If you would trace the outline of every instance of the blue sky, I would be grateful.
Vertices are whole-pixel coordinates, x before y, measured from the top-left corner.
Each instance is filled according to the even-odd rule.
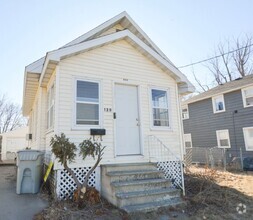
[[[176,66],[180,66],[203,59],[213,55],[215,45],[226,39],[232,39],[245,34],[253,35],[253,1],[247,0],[211,0],[213,1],[197,0],[188,1],[178,0],[173,1],[167,0],[130,0],[126,1],[116,0],[59,0],[27,1],[0,0],[0,57],[1,65],[0,74],[1,78],[0,83],[0,94],[5,94],[14,102],[21,104],[22,100],[24,70],[25,66],[45,55],[47,51],[53,50],[63,45],[123,11],[127,11],[136,22],[172,61]],[[194,66],[195,73],[203,82],[208,84],[211,76],[203,65]],[[192,67],[180,70],[195,84],[192,74]]]

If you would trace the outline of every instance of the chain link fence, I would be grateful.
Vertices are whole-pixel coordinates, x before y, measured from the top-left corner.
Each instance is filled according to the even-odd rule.
[[[193,164],[197,164],[207,166],[214,169],[214,168],[218,168],[226,170],[226,169],[241,170],[242,170],[242,162],[243,158],[241,153],[239,157],[229,158],[228,160],[229,156],[226,149],[222,148],[214,147],[193,147],[191,148],[186,148],[186,153],[184,159],[184,164],[188,167],[192,165]]]

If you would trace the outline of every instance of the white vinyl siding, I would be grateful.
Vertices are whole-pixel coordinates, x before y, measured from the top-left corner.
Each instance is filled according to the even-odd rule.
[[[231,147],[230,144],[229,131],[227,130],[217,130],[216,132],[217,140],[217,144],[219,148],[229,148]]]
[[[47,117],[47,129],[52,129],[54,124],[54,111],[55,95],[55,91],[54,84],[53,84],[48,91],[48,95],[47,100],[48,100]]]
[[[243,103],[244,107],[252,107],[253,105],[253,87],[247,87],[249,88],[242,89],[242,91]]]
[[[170,127],[169,116],[169,107],[168,90],[164,90],[153,88],[151,90],[152,110],[151,108],[152,116],[152,127],[166,127],[166,128]]]
[[[192,148],[192,140],[190,132],[189,134],[184,134],[184,144],[185,148]]]
[[[212,98],[213,110],[214,113],[218,113],[223,112],[225,111],[225,107],[224,96],[222,95],[218,95],[220,96],[216,96]]]
[[[243,128],[244,139],[245,143],[245,147],[247,151],[253,151],[253,127],[247,127]]]
[[[90,81],[76,80],[76,94],[75,101],[76,99],[75,106],[76,109],[75,114],[75,125],[91,125],[89,126],[95,125],[99,125],[100,113],[100,101],[99,88],[99,84],[98,82]]]
[[[113,119],[113,112],[115,111],[114,88],[115,83],[124,84],[137,85],[139,89],[138,92],[140,103],[140,134],[144,155],[141,159],[141,161],[148,161],[148,151],[146,141],[147,135],[155,135],[179,157],[181,157],[180,149],[181,145],[180,127],[179,120],[180,115],[178,101],[177,84],[175,80],[166,73],[160,69],[157,65],[150,61],[126,41],[122,40],[81,54],[61,60],[59,64],[59,88],[58,121],[58,133],[63,132],[72,141],[78,144],[86,138],[90,138],[90,130],[81,126],[83,128],[75,128],[73,122],[75,122],[75,117],[70,117],[75,115],[75,84],[73,79],[87,81],[100,82],[100,103],[101,113],[100,115],[101,127],[106,129],[106,134],[103,138],[102,144],[106,146],[105,153],[103,157],[102,163],[126,162],[141,162],[139,158],[115,158],[115,148],[117,145],[115,142],[115,119]],[[151,117],[151,107],[150,88],[154,87],[161,88],[170,88],[169,93],[169,100],[170,126],[174,129],[170,130],[162,130],[150,129],[153,123]],[[92,165],[94,161],[88,158],[84,161],[78,157],[75,163],[70,166],[77,166]],[[61,168],[60,164],[56,163],[55,169]],[[110,109],[113,111],[106,111],[103,109]]]

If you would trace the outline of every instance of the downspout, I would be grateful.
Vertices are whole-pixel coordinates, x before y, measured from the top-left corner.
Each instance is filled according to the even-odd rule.
[[[239,111],[235,110],[232,112],[232,116],[233,128],[234,138],[235,142],[236,156],[237,157],[238,156],[238,152],[237,139],[236,135],[235,122],[235,114],[239,113],[237,112]]]

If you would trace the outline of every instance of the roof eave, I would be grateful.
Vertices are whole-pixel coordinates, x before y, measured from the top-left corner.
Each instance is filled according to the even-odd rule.
[[[179,71],[176,67],[166,60],[159,54],[147,45],[132,33],[128,30],[124,30],[119,32],[108,35],[75,45],[59,49],[55,51],[49,52],[47,54],[41,76],[39,81],[40,86],[45,86],[47,82],[46,77],[49,79],[50,77],[46,75],[52,74],[53,70],[60,60],[95,48],[100,47],[113,42],[124,39],[130,40],[134,44],[142,49],[146,53],[150,55],[154,60],[158,61],[165,71],[172,74],[177,83],[184,85],[185,88],[181,90],[183,94],[190,93],[195,89],[194,87],[185,76],[184,74]]]
[[[22,109],[22,113],[24,116],[28,116],[31,110],[32,106],[34,100],[38,89],[39,83],[40,73],[29,72],[25,70],[24,77],[24,81],[23,98]]]

